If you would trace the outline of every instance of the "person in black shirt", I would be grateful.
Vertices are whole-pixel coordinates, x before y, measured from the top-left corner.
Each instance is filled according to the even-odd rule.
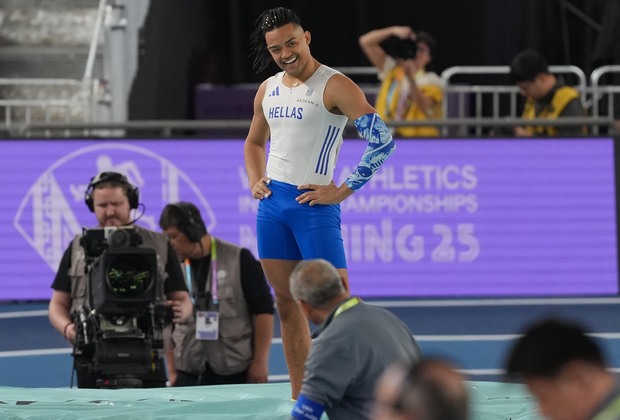
[[[167,204],[162,212],[159,223],[177,255],[184,262],[186,278],[196,309],[196,316],[186,325],[176,325],[172,334],[173,346],[167,356],[170,385],[181,386],[250,383],[263,383],[268,381],[268,363],[274,324],[274,301],[260,264],[248,250],[219,239],[208,233],[200,212],[194,204],[186,202]]]
[[[89,266],[81,241],[82,235],[77,235],[64,253],[52,286],[53,291],[49,306],[49,318],[52,325],[71,343],[75,345],[78,332],[74,315],[83,310],[92,315],[89,305]],[[139,197],[137,188],[130,183],[124,175],[116,172],[102,172],[91,179],[85,194],[85,204],[95,215],[99,228],[109,227],[126,227],[132,224],[131,210],[137,208]],[[184,323],[192,316],[193,308],[182,273],[172,249],[162,234],[135,226],[136,230],[143,242],[140,246],[156,249],[158,260],[163,262],[162,268],[158,268],[156,287],[163,292],[157,299],[164,305],[171,309],[174,323]],[[91,388],[102,387],[101,381],[110,380],[111,376],[105,371],[96,373],[89,370],[90,358],[84,354],[75,354],[78,388]],[[154,363],[155,367],[140,382],[142,387],[154,387],[165,386],[166,380],[163,354],[156,353]]]

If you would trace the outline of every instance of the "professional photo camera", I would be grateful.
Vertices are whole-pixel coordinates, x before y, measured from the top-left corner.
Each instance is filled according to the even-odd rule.
[[[396,42],[394,48],[393,56],[398,59],[410,59],[415,58],[417,51],[417,42],[409,38],[401,39],[399,38]]]
[[[100,387],[141,387],[141,378],[151,372],[158,351],[163,348],[163,328],[171,322],[171,309],[158,302],[157,277],[157,256],[154,249],[141,247],[142,239],[135,227],[106,228],[84,229],[81,244],[85,252],[88,268],[88,306],[72,315],[77,326],[76,353],[90,359],[89,368],[90,373],[102,377]]]

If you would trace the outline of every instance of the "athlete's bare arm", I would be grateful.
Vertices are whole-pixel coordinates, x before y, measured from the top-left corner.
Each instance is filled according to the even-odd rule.
[[[249,131],[244,144],[244,157],[246,170],[253,198],[258,199],[268,197],[271,191],[267,186],[268,179],[265,177],[266,167],[266,146],[270,133],[269,126],[262,109],[262,103],[264,95],[266,89],[267,81],[264,81],[260,86],[255,96],[253,105],[254,111]]]

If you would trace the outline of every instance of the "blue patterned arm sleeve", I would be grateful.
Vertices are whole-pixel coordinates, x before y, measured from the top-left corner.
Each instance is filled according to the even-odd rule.
[[[362,187],[374,174],[384,162],[387,157],[395,150],[395,144],[391,132],[377,113],[369,113],[358,118],[353,122],[358,131],[364,138],[368,140],[368,145],[356,169],[345,181],[346,185],[352,190],[355,191]]]

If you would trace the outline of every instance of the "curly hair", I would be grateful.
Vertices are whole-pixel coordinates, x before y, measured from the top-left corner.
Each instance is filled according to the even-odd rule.
[[[266,48],[265,34],[273,30],[281,27],[287,24],[291,23],[297,26],[301,26],[299,17],[292,10],[282,7],[270,9],[262,13],[256,21],[256,26],[250,37],[250,45],[253,57],[253,67],[258,74],[265,70],[271,61],[271,57]]]

